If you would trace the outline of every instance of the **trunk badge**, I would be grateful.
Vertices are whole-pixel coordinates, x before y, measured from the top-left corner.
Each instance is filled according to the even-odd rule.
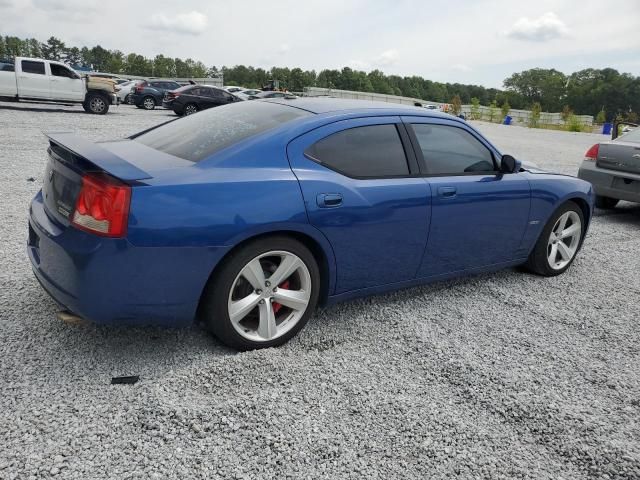
[[[640,154],[635,154],[634,153],[633,158],[640,159]]]

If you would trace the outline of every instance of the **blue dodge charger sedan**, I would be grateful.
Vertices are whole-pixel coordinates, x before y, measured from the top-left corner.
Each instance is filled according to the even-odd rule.
[[[346,100],[297,98],[244,102],[216,108],[152,128],[124,140],[94,143],[70,133],[49,134],[48,162],[43,186],[30,205],[28,251],[36,278],[56,301],[77,315],[98,323],[181,326],[200,319],[225,343],[240,350],[272,346],[286,342],[304,326],[318,303],[325,304],[463,275],[522,265],[541,276],[559,275],[570,266],[582,244],[593,210],[594,196],[589,182],[525,167],[510,155],[504,155],[467,123],[449,115],[414,107]]]

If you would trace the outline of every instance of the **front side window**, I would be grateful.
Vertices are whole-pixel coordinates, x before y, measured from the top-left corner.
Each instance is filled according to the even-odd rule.
[[[51,72],[53,76],[63,77],[70,78],[76,78],[76,75],[69,69],[68,68],[61,65],[55,64],[50,64]]]
[[[304,151],[306,155],[317,162],[346,176],[360,178],[372,178],[406,176],[410,174],[404,149],[397,128],[393,123],[385,125],[375,125],[352,128],[335,133],[315,143]]]
[[[21,62],[22,72],[26,73],[45,75],[45,69],[44,62],[22,60]]]
[[[459,175],[486,172],[493,172],[497,170],[495,166],[491,152],[471,134],[463,129],[451,126],[424,124],[413,124],[412,126],[425,161],[428,174],[435,175]]]

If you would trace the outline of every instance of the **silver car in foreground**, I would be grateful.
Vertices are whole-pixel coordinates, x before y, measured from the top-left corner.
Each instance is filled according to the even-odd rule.
[[[578,177],[593,184],[596,195],[596,207],[603,209],[610,209],[615,207],[619,201],[623,200],[640,203],[640,128],[636,128],[610,141],[598,143],[592,146],[587,152],[578,173]],[[613,131],[618,131],[616,126]]]

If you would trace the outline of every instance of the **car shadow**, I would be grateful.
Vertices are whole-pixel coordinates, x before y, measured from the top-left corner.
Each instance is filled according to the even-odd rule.
[[[83,111],[79,105],[71,104],[67,104],[57,105],[51,108],[47,108],[39,106],[26,106],[23,102],[18,106],[8,105],[4,104],[0,105],[0,110],[6,110],[21,111],[41,113],[72,113],[76,114]],[[69,107],[67,108],[59,108],[61,107]]]
[[[599,218],[605,218],[609,221],[621,224],[635,225],[640,226],[640,204],[638,204],[627,202],[621,202],[615,209],[607,210],[596,209],[594,217]]]

